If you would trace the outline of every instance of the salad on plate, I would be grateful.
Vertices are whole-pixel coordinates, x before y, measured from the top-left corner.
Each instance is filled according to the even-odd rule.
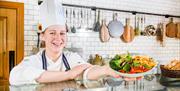
[[[152,70],[156,67],[157,63],[154,59],[148,56],[142,55],[133,55],[129,53],[125,54],[117,55],[109,62],[111,68],[118,72],[121,76],[130,77],[138,77],[146,75],[151,73]]]

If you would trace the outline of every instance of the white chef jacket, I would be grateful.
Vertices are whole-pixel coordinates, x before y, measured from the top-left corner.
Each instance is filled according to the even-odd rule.
[[[13,68],[10,73],[10,77],[9,80],[11,85],[15,85],[30,84],[39,84],[34,80],[37,78],[45,71],[42,66],[43,65],[42,62],[42,54],[43,50],[39,52],[35,55],[29,56],[30,57],[25,57],[22,62]],[[78,65],[82,64],[86,64],[86,62],[76,53],[71,52],[67,51],[65,52],[63,52],[70,66],[70,68],[72,68]],[[63,63],[62,58],[62,54],[56,62],[54,62],[49,58],[46,56],[47,64],[47,70],[52,71],[65,71],[66,69],[65,65]]]

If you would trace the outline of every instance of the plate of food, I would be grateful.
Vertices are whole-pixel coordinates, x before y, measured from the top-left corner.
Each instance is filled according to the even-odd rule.
[[[132,54],[128,53],[126,54],[116,55],[109,63],[110,67],[116,71],[117,73],[124,77],[140,77],[145,75],[152,74],[152,72],[156,67],[158,63],[153,58],[146,55],[140,54]]]

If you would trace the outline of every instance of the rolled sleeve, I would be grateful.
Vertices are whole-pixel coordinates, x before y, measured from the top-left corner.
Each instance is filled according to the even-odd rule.
[[[34,80],[37,79],[45,70],[38,69],[33,67],[18,66],[16,67],[11,71],[10,76],[10,80],[9,80],[11,85],[15,85],[30,84],[39,84]]]
[[[39,84],[36,81],[36,79],[46,70],[43,70],[41,65],[42,65],[41,61],[39,60],[37,56],[32,56],[27,58],[26,58],[19,64],[12,69],[10,73],[9,81],[11,85],[15,85],[30,84]]]

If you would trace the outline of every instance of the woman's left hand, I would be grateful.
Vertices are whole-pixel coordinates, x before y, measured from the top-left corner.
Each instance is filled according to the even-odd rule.
[[[116,73],[113,69],[108,66],[103,66],[103,67],[105,70],[105,75],[111,76],[117,78],[122,77],[120,75]]]

